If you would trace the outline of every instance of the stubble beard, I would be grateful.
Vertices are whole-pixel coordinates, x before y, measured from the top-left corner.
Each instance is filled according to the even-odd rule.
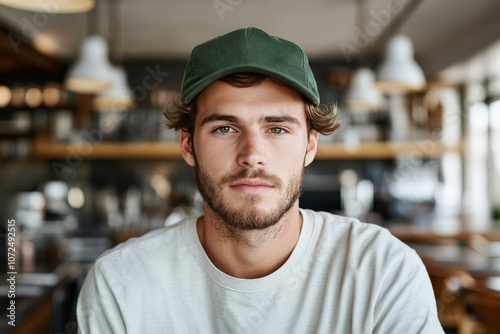
[[[261,169],[257,170],[243,169],[234,174],[227,175],[219,181],[215,180],[205,171],[200,166],[195,156],[196,163],[195,167],[197,186],[205,202],[224,226],[230,234],[236,234],[243,231],[260,230],[268,230],[277,224],[292,208],[301,194],[304,182],[305,168],[303,167],[292,175],[286,188],[283,192],[284,183],[276,176],[268,174]],[[261,209],[258,206],[263,199],[260,195],[242,195],[240,205],[229,205],[224,196],[222,191],[228,184],[246,178],[258,178],[272,184],[274,188],[282,194],[277,200],[276,205],[267,210]]]

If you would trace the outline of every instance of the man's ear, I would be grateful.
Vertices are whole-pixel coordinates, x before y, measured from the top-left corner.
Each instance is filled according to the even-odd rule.
[[[188,132],[184,130],[180,130],[180,138],[181,152],[183,157],[187,164],[194,167],[195,165],[195,160],[193,151],[192,146],[192,140],[191,136]]]
[[[311,130],[308,141],[305,159],[304,160],[304,166],[308,166],[314,159],[317,151],[318,139],[318,132],[315,130]]]

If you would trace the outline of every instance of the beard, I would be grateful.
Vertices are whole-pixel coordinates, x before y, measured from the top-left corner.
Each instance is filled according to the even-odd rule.
[[[255,170],[243,169],[234,174],[224,176],[220,181],[215,180],[204,170],[200,166],[195,156],[195,164],[196,180],[198,188],[205,202],[222,222],[227,229],[232,232],[256,230],[265,230],[277,224],[291,209],[300,196],[303,188],[305,171],[305,167],[303,167],[292,175],[288,184],[285,185],[283,181],[276,176],[268,174],[263,170]],[[229,205],[223,194],[224,187],[233,182],[247,178],[258,178],[268,182],[280,193],[280,197],[276,200],[276,204],[267,210],[261,209],[257,206],[262,200],[261,195],[245,195],[241,196],[241,205]]]

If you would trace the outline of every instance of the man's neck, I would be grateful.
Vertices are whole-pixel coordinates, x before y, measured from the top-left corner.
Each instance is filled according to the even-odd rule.
[[[205,216],[198,219],[197,224],[198,237],[207,255],[215,266],[225,273],[234,277],[247,279],[263,277],[275,271],[285,263],[298,242],[302,225],[302,219],[297,202],[292,208],[276,225],[264,230],[240,231],[235,235],[235,231],[231,231],[209,210],[205,209]]]

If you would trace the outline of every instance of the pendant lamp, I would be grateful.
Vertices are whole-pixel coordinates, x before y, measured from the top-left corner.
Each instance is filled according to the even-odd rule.
[[[123,111],[131,108],[133,105],[132,93],[127,81],[127,76],[123,67],[112,66],[111,71],[111,81],[112,85],[110,89],[105,91],[97,96],[93,100],[94,110],[101,111]]]
[[[379,69],[377,86],[383,93],[398,93],[416,91],[424,88],[426,84],[425,76],[421,68],[416,62],[413,57],[413,46],[411,41],[407,36],[399,34],[392,37],[389,41],[386,48],[386,57]]]
[[[66,89],[77,93],[90,94],[100,92],[111,88],[111,65],[108,58],[108,47],[105,39],[101,36],[97,35],[93,35],[85,38],[82,44],[79,57],[73,66],[69,69],[65,83]]]
[[[74,0],[54,1],[32,0],[0,0],[0,4],[9,7],[17,9],[45,13],[66,14],[79,13],[86,12],[92,9],[95,5],[95,0]]]
[[[358,68],[354,74],[349,91],[347,92],[346,99],[346,103],[349,108],[354,111],[374,111],[379,110],[383,107],[384,100],[382,95],[375,86],[375,75],[371,69],[367,68]]]
[[[111,81],[112,85],[110,89],[105,91],[99,92],[93,100],[94,111],[123,111],[131,108],[134,104],[132,91],[129,86],[125,69],[122,65],[117,65],[115,66],[111,66]],[[115,62],[119,64],[123,62],[122,58],[123,58],[121,34],[121,21],[119,15],[121,13],[118,1],[109,2],[108,11],[109,33],[109,41],[112,52],[111,57]]]
[[[382,109],[384,99],[382,95],[375,86],[375,75],[371,69],[367,66],[368,64],[362,62],[360,67],[355,71],[351,81],[350,87],[346,95],[346,104],[351,111],[374,111]],[[368,5],[367,0],[358,0],[357,9],[357,21],[360,26],[365,26],[366,18],[366,14],[368,11]]]

